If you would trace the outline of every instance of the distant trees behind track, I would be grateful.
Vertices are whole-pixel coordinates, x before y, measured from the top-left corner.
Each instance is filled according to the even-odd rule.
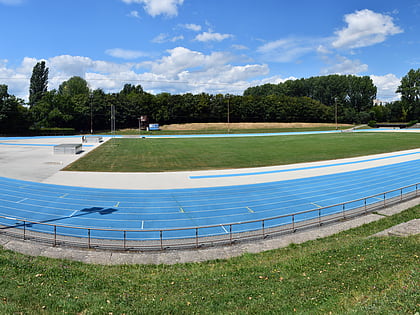
[[[117,128],[137,128],[139,116],[147,115],[150,121],[162,124],[187,123],[226,122],[229,118],[229,122],[334,122],[336,118],[339,123],[366,123],[373,120],[395,122],[418,119],[420,114],[419,96],[420,70],[411,70],[403,80],[398,90],[402,95],[402,100],[383,105],[374,106],[377,90],[370,78],[350,75],[333,75],[313,77],[307,79],[291,80],[278,84],[268,84],[248,88],[243,95],[215,94],[176,94],[162,93],[154,95],[144,91],[141,85],[126,84],[119,93],[105,93],[102,89],[90,90],[87,82],[82,77],[73,77],[61,84],[57,90],[46,91],[48,68],[43,64],[37,64],[34,68],[31,84],[29,105],[9,93],[7,85],[0,85],[0,133],[14,133],[26,130],[30,127],[36,130],[43,128],[72,128],[77,131],[106,130],[110,128],[111,107],[115,107]],[[38,86],[33,83],[38,81]]]

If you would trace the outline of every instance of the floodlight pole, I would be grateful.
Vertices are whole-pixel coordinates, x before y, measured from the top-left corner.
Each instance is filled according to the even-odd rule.
[[[230,98],[228,94],[227,96],[227,119],[228,135],[230,132],[230,104],[229,100]]]
[[[114,134],[115,132],[115,106],[113,105],[111,105],[111,133]]]
[[[336,130],[338,130],[338,126],[337,111],[337,97],[334,98],[335,102],[335,120]]]
[[[90,133],[93,134],[93,103],[92,105],[93,100],[93,96],[91,93],[90,98]]]

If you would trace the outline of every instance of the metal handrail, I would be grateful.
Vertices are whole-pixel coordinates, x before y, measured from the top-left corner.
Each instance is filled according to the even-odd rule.
[[[117,248],[129,249],[134,246],[128,246],[126,242],[141,242],[136,246],[140,248],[163,249],[169,247],[183,247],[188,246],[199,247],[207,243],[232,243],[237,240],[249,238],[249,235],[241,235],[241,233],[262,232],[262,237],[266,237],[270,230],[279,227],[286,225],[292,225],[287,229],[294,232],[298,228],[316,224],[320,225],[328,221],[338,220],[338,218],[332,219],[327,219],[331,215],[339,215],[338,211],[324,216],[321,211],[336,207],[342,207],[342,212],[343,216],[339,219],[347,218],[345,214],[356,209],[346,209],[346,205],[363,201],[363,210],[355,214],[363,213],[367,213],[367,200],[376,198],[380,196],[384,199],[373,203],[368,206],[375,206],[375,210],[378,204],[382,203],[381,206],[385,207],[388,194],[399,191],[399,201],[403,201],[403,195],[411,194],[413,198],[419,196],[419,191],[418,187],[420,183],[417,183],[399,188],[357,199],[340,203],[308,210],[261,219],[237,222],[180,228],[154,229],[142,229],[138,230],[128,229],[115,229],[88,227],[78,227],[65,225],[45,223],[23,219],[13,218],[0,215],[0,218],[21,222],[21,224],[0,227],[0,232],[11,229],[15,230],[19,228],[23,228],[23,240],[30,238],[48,240],[55,246],[61,243],[66,243],[58,240],[58,236],[69,236],[63,234],[57,233],[57,228],[61,228],[79,230],[85,230],[87,234],[85,238],[78,236],[71,236],[74,240],[68,243],[86,246],[85,242],[75,241],[75,239],[87,239],[87,247],[92,248],[92,240],[99,240],[104,241],[104,238],[91,238],[91,231],[119,232],[123,234],[123,246],[117,245]],[[219,241],[214,241],[211,237],[220,237],[220,235],[207,235],[199,236],[199,230],[222,227],[229,227],[229,231],[226,231],[230,238]],[[54,233],[52,239],[45,238],[52,233],[41,232],[32,230],[30,232],[43,234],[40,236],[28,236],[29,231],[26,226],[34,224],[48,226],[52,226]],[[127,240],[127,233],[145,233],[148,232],[159,232],[159,239],[152,239],[146,240],[142,239],[132,240]],[[163,238],[164,233],[179,231],[188,231],[194,230],[195,237],[182,237],[170,239]],[[312,223],[297,225],[296,216],[318,212],[316,217],[317,221]],[[257,229],[237,232],[232,232],[232,226],[239,226],[253,223],[261,223],[261,228]],[[269,221],[285,218],[291,217],[291,222],[286,224],[281,224],[267,228],[264,224]],[[97,244],[93,247],[99,248],[115,247],[115,244],[108,244]],[[403,190],[416,187],[408,193],[403,193]],[[193,238],[195,242],[180,242]],[[165,240],[175,242],[170,244],[164,244]],[[315,219],[313,218],[305,220],[299,221],[301,223]],[[159,244],[146,244],[153,241]],[[116,239],[112,239],[109,241],[121,241]],[[199,239],[206,239],[200,243]],[[394,199],[398,197],[393,197],[389,199]]]

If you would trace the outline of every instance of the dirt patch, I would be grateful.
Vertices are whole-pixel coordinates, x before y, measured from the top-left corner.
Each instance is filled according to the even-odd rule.
[[[335,127],[335,124],[323,123],[230,123],[229,126],[230,129],[269,129],[292,128],[314,128],[331,127]],[[228,123],[190,123],[188,124],[177,124],[167,125],[161,126],[161,130],[213,130],[228,129]],[[353,125],[343,124],[339,124],[339,127],[350,127]]]

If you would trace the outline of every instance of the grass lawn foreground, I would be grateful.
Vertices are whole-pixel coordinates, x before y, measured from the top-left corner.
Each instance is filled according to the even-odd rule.
[[[360,156],[418,148],[420,141],[420,133],[340,133],[336,134],[325,134],[252,137],[214,138],[166,139],[125,139],[115,138],[107,142],[69,166],[64,170],[75,171],[143,172],[205,170],[271,166]]]
[[[420,236],[398,237],[368,237],[373,234],[400,223],[420,217],[420,205],[398,214],[326,238],[256,254],[246,254],[232,259],[172,265],[129,265],[111,266],[91,265],[65,260],[26,256],[9,251],[0,249],[0,314],[379,314],[420,314],[420,298],[418,285],[420,281]]]

